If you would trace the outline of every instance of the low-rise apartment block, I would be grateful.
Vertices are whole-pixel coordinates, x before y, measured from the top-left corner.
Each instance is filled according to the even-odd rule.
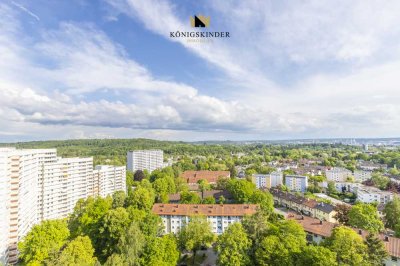
[[[315,200],[297,196],[293,194],[286,192],[281,191],[277,189],[272,189],[270,191],[274,199],[274,204],[285,207],[301,213],[305,215],[310,216],[317,219],[332,222],[336,222],[336,219],[334,217],[336,213],[335,208],[333,205],[327,203],[319,202]]]
[[[370,170],[355,170],[354,173],[354,177],[356,182],[363,182],[369,179],[371,179],[372,175],[372,171]]]
[[[326,175],[327,181],[341,182],[345,182],[351,175],[352,177],[352,172],[349,170],[344,168],[338,167],[334,167],[330,169],[326,169],[325,173]]]
[[[376,202],[379,204],[386,204],[391,201],[393,200],[394,195],[392,192],[379,190],[378,188],[370,187],[363,186],[363,187],[357,190],[357,200],[358,200],[365,203],[371,203]]]
[[[175,204],[153,204],[152,212],[160,216],[164,225],[163,234],[176,233],[189,222],[192,216],[205,216],[210,225],[212,232],[216,234],[222,234],[230,224],[241,221],[245,215],[252,215],[258,211],[258,205],[252,204]]]
[[[255,174],[252,176],[252,180],[258,189],[263,188],[269,188],[276,187],[283,184],[283,173],[279,171],[276,171],[269,174]]]
[[[290,175],[286,175],[285,180],[285,184],[287,188],[291,191],[302,192],[306,192],[308,185],[308,177],[306,176]]]

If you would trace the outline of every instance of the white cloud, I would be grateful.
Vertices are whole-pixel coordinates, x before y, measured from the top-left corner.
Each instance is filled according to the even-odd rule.
[[[102,30],[91,24],[61,23],[59,28],[43,32],[42,40],[25,39],[14,9],[0,4],[0,49],[0,123],[9,125],[7,129],[1,129],[0,138],[28,135],[42,138],[45,131],[48,137],[110,137],[137,136],[172,139],[229,139],[362,136],[393,136],[400,132],[399,107],[400,59],[393,40],[398,40],[398,30],[392,28],[397,21],[395,2],[385,4],[374,17],[374,8],[365,7],[358,2],[339,5],[344,8],[336,8],[313,1],[290,4],[253,1],[229,2],[210,2],[210,8],[219,14],[218,19],[222,29],[227,20],[231,23],[227,29],[241,37],[206,45],[194,45],[168,37],[170,31],[189,30],[187,17],[182,18],[175,7],[166,1],[143,1],[127,0],[122,10],[143,22],[148,29],[180,44],[225,73],[221,78],[226,86],[223,99],[209,96],[191,85],[172,80],[160,79],[139,63],[131,59],[123,47],[113,42]],[[284,87],[271,81],[272,69],[282,70],[291,65],[316,68],[320,62],[322,67]],[[345,70],[331,73],[324,71],[325,63],[340,64]],[[387,44],[394,52],[382,51]],[[115,100],[106,96],[115,96]]]

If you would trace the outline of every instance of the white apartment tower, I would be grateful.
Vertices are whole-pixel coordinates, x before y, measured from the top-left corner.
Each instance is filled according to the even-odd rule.
[[[306,176],[288,175],[285,178],[285,184],[290,191],[302,192],[306,192],[306,190],[308,186],[308,177]]]
[[[48,150],[18,150],[14,148],[0,148],[0,179],[2,184],[0,188],[0,197],[2,201],[2,207],[0,207],[1,217],[0,230],[1,232],[0,241],[0,261],[5,264],[10,263],[15,263],[17,260],[17,242],[23,238],[29,231],[32,227],[40,221],[39,210],[39,178],[41,174],[41,170],[39,162],[47,158],[42,154],[46,154]]]
[[[156,169],[161,169],[163,166],[163,151],[161,150],[137,150],[133,151],[128,151],[127,156],[127,170],[134,172],[138,170],[147,170],[150,172],[154,171]]]
[[[16,264],[18,255],[17,243],[29,232],[33,225],[47,219],[53,219],[66,218],[73,210],[77,201],[91,196],[108,195],[118,190],[125,190],[125,166],[117,167],[104,165],[97,168],[98,170],[93,171],[93,158],[63,158],[57,157],[56,149],[27,149],[21,150],[13,148],[0,148],[0,202],[0,247],[0,264]],[[101,178],[93,174],[100,173]]]
[[[90,193],[90,184],[93,178],[93,157],[87,158],[60,158],[55,162],[48,163],[43,165],[43,180],[41,188],[40,214],[41,220],[51,219],[66,218],[68,214],[72,213],[76,203],[80,199],[95,195]]]
[[[95,184],[93,189],[96,194],[103,197],[110,195],[116,191],[126,191],[126,170],[125,166],[98,165],[95,168],[93,176],[95,181],[92,183]]]

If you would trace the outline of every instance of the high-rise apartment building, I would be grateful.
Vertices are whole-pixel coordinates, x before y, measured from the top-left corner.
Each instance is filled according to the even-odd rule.
[[[32,226],[43,220],[65,218],[72,212],[77,201],[91,196],[108,195],[118,190],[125,190],[125,166],[117,167],[104,165],[99,167],[98,170],[93,170],[93,158],[63,158],[57,157],[56,149],[27,149],[21,150],[13,148],[0,148],[0,199],[1,203],[0,208],[0,263],[7,264],[13,264],[17,262],[17,244],[30,230]],[[101,172],[101,179],[95,173]]]
[[[128,151],[127,156],[127,169],[133,172],[137,171],[138,170],[147,170],[150,172],[154,171],[156,169],[161,169],[163,166],[163,151],[161,150],[136,150],[134,151]]]
[[[126,167],[122,166],[99,165],[95,167],[94,173],[94,177],[95,181],[92,183],[95,185],[93,190],[97,192],[98,195],[105,197],[111,194],[116,191],[126,191]]]
[[[0,256],[4,264],[9,263],[15,263],[17,260],[17,242],[23,238],[35,224],[37,224],[40,220],[38,209],[39,201],[39,184],[40,168],[39,161],[44,159],[47,150],[18,150],[14,148],[0,148],[0,178],[2,185],[0,188],[0,196],[3,200],[1,210],[2,214],[0,230],[7,233],[0,236],[0,249],[2,252]]]

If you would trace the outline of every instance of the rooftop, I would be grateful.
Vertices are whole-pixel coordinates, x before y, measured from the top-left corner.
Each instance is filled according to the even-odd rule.
[[[310,217],[297,215],[290,212],[287,217],[288,219],[297,221],[300,225],[301,224],[305,231],[310,233],[315,234],[326,237],[329,237],[331,234],[333,229],[338,225],[326,221],[322,221]],[[400,238],[398,238],[387,236],[387,241],[385,241],[385,235],[380,233],[379,237],[383,242],[387,251],[388,251],[389,255],[399,258],[400,256]],[[359,234],[365,239],[369,232],[359,229],[351,228]]]
[[[181,174],[181,177],[185,179],[187,183],[197,183],[199,180],[204,179],[208,181],[210,183],[216,183],[219,177],[226,177],[226,178],[230,177],[230,172],[228,171],[213,171],[203,170],[201,171],[186,171]]]
[[[170,215],[191,216],[195,215],[214,216],[240,216],[251,215],[257,212],[259,207],[255,204],[192,204],[169,204],[157,203],[153,205],[152,212],[159,215]]]

